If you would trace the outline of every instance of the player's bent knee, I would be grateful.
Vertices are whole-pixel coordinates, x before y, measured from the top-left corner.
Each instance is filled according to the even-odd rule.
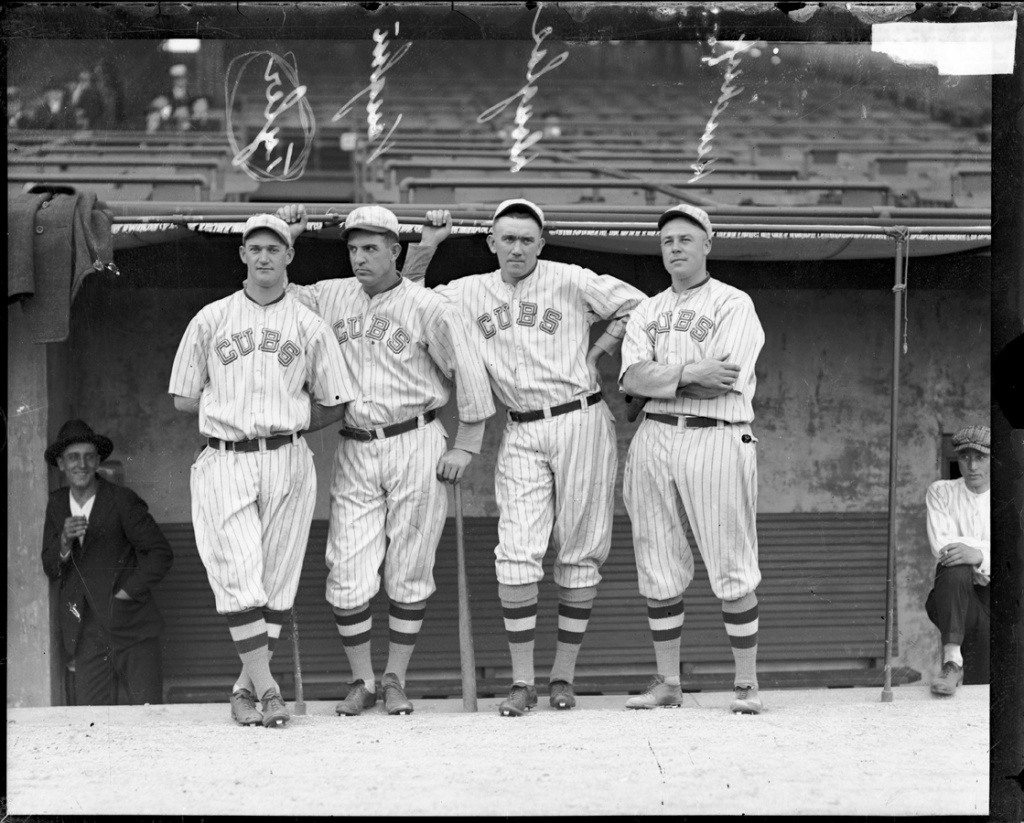
[[[963,590],[970,590],[973,586],[973,566],[962,564],[948,567],[938,567],[934,582],[934,590],[941,593],[945,593]]]

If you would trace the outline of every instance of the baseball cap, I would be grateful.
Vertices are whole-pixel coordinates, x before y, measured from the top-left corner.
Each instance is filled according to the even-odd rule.
[[[395,214],[382,206],[372,205],[358,207],[347,215],[341,234],[343,240],[351,231],[361,230],[379,233],[391,232],[398,236],[399,232],[399,223]]]
[[[545,220],[543,210],[531,201],[521,198],[515,198],[506,200],[499,204],[492,219],[492,223],[505,213],[513,208],[518,207],[525,209],[535,216],[543,230]]]
[[[952,437],[952,443],[954,450],[958,452],[968,449],[974,449],[984,454],[991,454],[990,439],[991,433],[989,427],[977,425],[960,428]]]
[[[703,229],[710,238],[713,233],[712,225],[708,215],[704,210],[698,207],[683,203],[672,207],[665,211],[660,217],[658,221],[658,227],[659,231],[669,220],[679,217],[688,220]]]
[[[292,247],[292,242],[288,224],[282,219],[272,214],[264,213],[251,216],[246,222],[243,231],[243,243],[250,234],[259,229],[267,229],[278,235],[285,243],[287,247]]]

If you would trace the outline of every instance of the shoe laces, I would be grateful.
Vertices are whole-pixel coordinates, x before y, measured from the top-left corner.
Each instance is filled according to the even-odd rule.
[[[943,670],[942,671],[943,675],[950,674],[956,674],[958,669],[961,668],[953,661],[946,661],[943,666]]]
[[[736,695],[737,699],[742,700],[746,700],[752,687],[743,685],[745,686],[736,686],[734,690]]]

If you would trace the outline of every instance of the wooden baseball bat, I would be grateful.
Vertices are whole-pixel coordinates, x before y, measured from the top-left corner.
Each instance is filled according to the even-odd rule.
[[[293,605],[290,615],[290,629],[293,653],[293,669],[295,688],[294,713],[300,716],[306,714],[306,707],[304,697],[299,646],[298,627],[296,611]]]
[[[459,632],[463,703],[464,711],[477,712],[477,698],[475,657],[469,600],[469,594],[465,563],[465,553],[463,523],[463,511],[460,481],[454,484],[455,504],[458,582]]]

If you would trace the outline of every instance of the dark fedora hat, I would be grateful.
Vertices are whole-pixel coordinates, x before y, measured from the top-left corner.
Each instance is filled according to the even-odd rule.
[[[52,466],[57,467],[57,460],[68,446],[78,443],[92,443],[96,447],[101,461],[105,460],[113,450],[113,443],[109,438],[96,434],[83,420],[75,419],[66,422],[61,428],[54,443],[47,447],[44,454],[47,463]]]

